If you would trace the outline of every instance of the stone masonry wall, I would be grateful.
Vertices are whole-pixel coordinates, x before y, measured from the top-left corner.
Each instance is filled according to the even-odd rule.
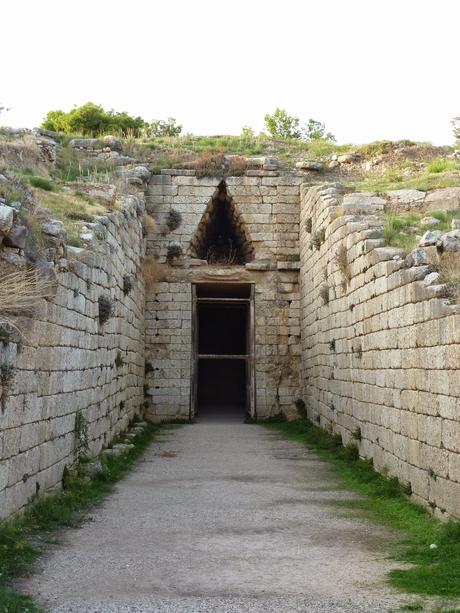
[[[396,476],[409,485],[415,498],[430,505],[439,515],[448,514],[460,515],[460,308],[442,297],[443,286],[430,284],[429,251],[418,250],[406,257],[400,250],[382,246],[382,215],[386,200],[374,194],[352,194],[344,196],[333,186],[312,187],[302,186],[300,234],[301,254],[301,314],[303,373],[303,393],[310,419],[341,435],[345,443],[352,441],[358,443],[361,456],[372,459],[376,468]],[[335,256],[342,244],[346,249],[350,281],[347,287]]]
[[[0,413],[0,517],[6,517],[22,508],[36,493],[42,494],[61,483],[64,468],[73,464],[76,458],[76,414],[81,411],[88,423],[89,453],[96,454],[118,433],[125,428],[135,413],[140,414],[144,400],[144,284],[140,269],[144,246],[142,231],[143,199],[130,196],[124,202],[123,210],[100,217],[95,230],[101,240],[94,240],[90,250],[69,249],[67,260],[61,260],[61,271],[57,273],[57,288],[55,297],[41,300],[33,318],[21,321],[22,337],[15,332],[0,342],[0,363],[12,369],[14,379],[8,391],[0,386],[0,393],[4,394],[3,409]],[[99,296],[111,297],[114,307],[113,316],[104,324],[99,323]],[[132,281],[133,288],[127,294],[124,278],[127,274]]]
[[[276,171],[248,171],[245,176],[227,177],[226,185],[254,251],[254,260],[244,266],[218,267],[190,257],[190,245],[204,213],[220,182],[218,178],[197,178],[192,170],[167,170],[151,178],[146,206],[158,223],[159,232],[148,237],[148,255],[157,258],[162,268],[161,282],[146,295],[146,359],[152,367],[146,378],[149,401],[148,416],[157,420],[189,416],[191,361],[191,283],[255,283],[256,404],[258,416],[267,416],[282,410],[292,412],[292,401],[299,395],[300,345],[298,275],[298,236],[300,175],[281,174]],[[171,266],[165,261],[169,243],[179,243],[185,256]],[[173,209],[181,213],[182,224],[170,233],[166,227],[166,215]]]

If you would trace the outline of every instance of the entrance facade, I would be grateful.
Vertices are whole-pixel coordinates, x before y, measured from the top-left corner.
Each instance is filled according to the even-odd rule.
[[[209,419],[236,419],[243,420],[246,415],[256,418],[255,381],[255,342],[254,284],[237,283],[216,284],[211,283],[192,284],[192,359],[190,411],[190,418]]]
[[[155,261],[158,279],[146,292],[145,322],[146,326],[145,343],[146,378],[144,407],[147,417],[155,421],[199,419],[230,415],[242,420],[245,413],[261,419],[278,413],[295,414],[293,400],[300,397],[300,366],[299,219],[300,177],[279,175],[272,170],[258,169],[241,175],[222,178],[195,176],[195,170],[170,170],[153,176],[147,197],[147,208],[157,220],[158,231],[147,236],[147,257]],[[178,220],[179,226],[171,229],[171,218]]]

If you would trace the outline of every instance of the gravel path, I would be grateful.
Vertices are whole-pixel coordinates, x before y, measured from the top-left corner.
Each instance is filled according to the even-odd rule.
[[[147,451],[135,471],[118,485],[115,491],[81,528],[65,531],[61,544],[51,547],[48,554],[40,560],[36,575],[21,583],[20,588],[35,596],[45,609],[54,613],[159,612],[279,613],[316,612],[375,612],[397,607],[403,598],[390,590],[384,583],[384,574],[393,564],[386,559],[384,547],[390,537],[383,529],[339,513],[335,502],[352,498],[352,494],[338,489],[328,466],[299,444],[258,426],[235,423],[209,423],[205,422],[166,431]]]

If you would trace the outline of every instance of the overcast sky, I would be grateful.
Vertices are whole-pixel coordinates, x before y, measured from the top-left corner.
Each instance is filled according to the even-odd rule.
[[[307,121],[309,116],[323,121],[339,142],[366,142],[378,139],[416,139],[441,144],[452,144],[451,117],[460,114],[460,0],[451,0],[255,0],[129,0],[77,0],[1,0],[0,11],[2,26],[1,43],[0,104],[12,109],[0,117],[0,123],[30,127],[38,125],[48,110],[59,108],[65,110],[90,101],[148,119],[174,117],[184,126],[184,131],[199,134],[238,134],[244,124],[258,131],[263,129],[263,115],[279,106]]]

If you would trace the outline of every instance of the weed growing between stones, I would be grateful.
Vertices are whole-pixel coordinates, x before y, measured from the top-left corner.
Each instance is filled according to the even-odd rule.
[[[183,253],[182,248],[182,246],[178,243],[172,243],[168,245],[167,250],[167,258],[168,262],[172,262],[181,257]]]
[[[351,275],[350,266],[348,260],[348,253],[346,247],[342,244],[338,249],[336,253],[334,258],[337,265],[342,275],[342,288],[344,292],[347,289],[351,280]]]
[[[99,320],[102,325],[107,322],[114,314],[114,305],[112,299],[108,296],[102,295],[98,297]]]
[[[173,231],[179,228],[182,222],[182,214],[178,211],[174,209],[171,209],[168,213],[166,219],[166,225],[169,230],[169,231]]]
[[[147,361],[146,360],[144,369],[145,371],[145,375],[147,375],[155,370],[151,362]]]
[[[132,290],[134,286],[133,279],[130,275],[124,275],[123,280],[123,291],[124,295],[128,295]]]
[[[298,414],[300,418],[307,418],[307,412],[306,405],[303,399],[299,398],[294,403]]]
[[[76,412],[75,417],[75,446],[77,459],[80,460],[83,455],[89,449],[88,428],[88,422],[81,409]]]
[[[324,243],[325,239],[325,229],[321,229],[313,234],[312,241],[313,246],[314,246],[318,251],[323,243]]]
[[[2,413],[4,413],[6,406],[6,402],[9,395],[11,391],[14,381],[15,373],[15,369],[13,365],[7,362],[0,363],[0,385],[1,389],[0,396],[0,404]]]
[[[354,444],[343,446],[341,435],[334,435],[304,419],[287,422],[263,422],[264,426],[281,432],[290,439],[300,441],[322,458],[332,464],[343,486],[362,495],[359,499],[339,503],[345,507],[386,525],[394,530],[395,536],[388,544],[389,555],[394,559],[407,563],[409,567],[389,571],[388,580],[395,587],[409,593],[427,596],[439,596],[445,598],[460,598],[460,521],[442,522],[435,518],[422,506],[410,501],[407,497],[411,492],[410,485],[401,484],[397,478],[380,474],[373,469],[371,462],[359,458],[358,447]],[[442,607],[439,611],[447,609]]]
[[[319,293],[324,305],[328,304],[329,302],[329,287],[327,284],[323,284],[320,288]]]
[[[148,234],[152,234],[156,232],[157,227],[154,219],[149,214],[145,213],[142,216],[142,225],[143,233],[144,237],[148,235]]]
[[[153,439],[156,433],[162,426],[155,424],[149,424],[131,441],[135,446],[118,457],[104,457],[102,471],[91,478],[80,476],[78,471],[70,473],[66,477],[63,490],[57,494],[35,500],[24,514],[13,520],[0,522],[0,613],[40,613],[40,609],[36,607],[30,597],[19,593],[12,589],[11,584],[13,579],[29,571],[34,560],[41,555],[49,539],[50,533],[60,528],[80,525],[87,511],[97,504],[112,491],[113,484],[123,478]]]
[[[122,355],[122,354],[119,350],[114,361],[114,365],[117,369],[122,367],[124,365],[124,361]]]

